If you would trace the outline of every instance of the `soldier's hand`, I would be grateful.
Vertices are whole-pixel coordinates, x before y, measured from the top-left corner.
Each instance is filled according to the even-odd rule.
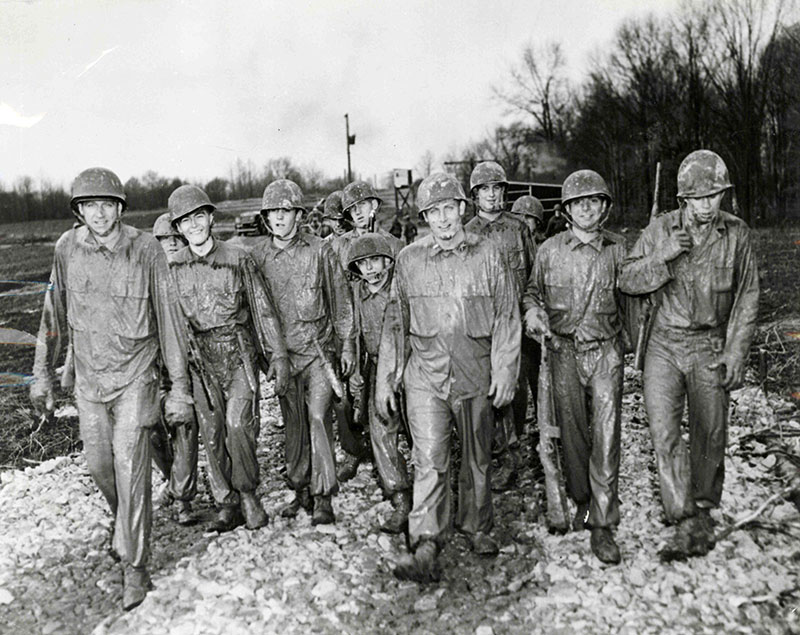
[[[549,327],[549,321],[546,312],[535,307],[528,310],[525,314],[524,321],[525,321],[526,333],[529,337],[534,338],[544,335],[549,338],[552,335]]]
[[[378,415],[385,421],[390,420],[393,413],[398,413],[398,406],[394,392],[389,389],[387,385],[383,387],[380,384],[376,386],[375,398],[375,405]]]
[[[55,397],[53,388],[51,382],[39,380],[34,380],[30,388],[30,398],[35,410],[38,414],[48,416],[54,411],[55,405]]]
[[[744,381],[745,367],[744,360],[732,359],[727,356],[723,356],[720,360],[707,366],[711,370],[721,369],[721,382],[722,387],[729,391],[735,390],[741,387]]]
[[[171,391],[164,401],[164,417],[168,425],[173,428],[190,424],[194,418],[194,409],[192,401],[188,397],[181,395],[176,395]]]
[[[343,351],[341,357],[341,369],[342,373],[345,378],[349,377],[354,372],[355,368],[355,357],[353,353],[349,351]]]
[[[272,358],[266,377],[267,380],[275,379],[275,393],[279,396],[283,396],[288,388],[289,376],[289,363],[286,357]]]
[[[509,404],[513,399],[517,383],[505,380],[498,380],[493,377],[491,381],[489,392],[489,397],[493,399],[493,406],[496,408],[501,408]]]
[[[671,233],[667,239],[663,244],[662,249],[662,253],[665,263],[677,258],[680,254],[690,250],[693,243],[689,234],[685,229],[679,228]]]

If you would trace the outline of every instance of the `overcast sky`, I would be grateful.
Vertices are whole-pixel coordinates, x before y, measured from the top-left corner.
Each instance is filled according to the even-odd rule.
[[[225,175],[236,158],[251,159],[259,167],[272,157],[290,156],[296,164],[316,167],[329,176],[341,175],[346,167],[344,113],[348,111],[357,142],[352,148],[353,169],[368,178],[395,168],[413,168],[427,149],[438,157],[488,133],[503,117],[503,107],[492,99],[492,86],[501,83],[527,42],[561,41],[573,76],[580,79],[591,58],[612,40],[615,29],[627,17],[668,10],[676,0],[452,0],[247,2],[151,1],[76,1],[20,2],[0,0],[0,181],[7,186],[22,173],[66,185],[79,170],[96,165],[108,166],[124,180],[152,169],[164,175],[199,181]]]

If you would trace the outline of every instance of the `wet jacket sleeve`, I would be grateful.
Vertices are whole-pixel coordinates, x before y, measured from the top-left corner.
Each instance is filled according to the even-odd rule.
[[[149,253],[151,304],[158,326],[158,334],[162,361],[172,383],[171,394],[183,401],[192,402],[190,379],[188,365],[186,322],[178,301],[178,296],[174,281],[169,272],[165,254],[158,244],[154,242]]]
[[[494,282],[493,296],[494,310],[494,318],[492,332],[491,361],[491,375],[494,380],[516,381],[519,372],[521,336],[521,324],[518,297],[517,284],[511,271],[503,265],[501,253],[497,251],[490,259],[490,270],[491,278]]]
[[[67,336],[66,269],[65,264],[67,256],[65,252],[66,246],[71,239],[71,235],[65,234],[59,241],[56,247],[49,287],[45,295],[41,320],[36,345],[33,372],[34,382],[49,386],[53,384],[53,373],[62,347],[62,343]]]
[[[395,271],[395,276],[392,282],[390,298],[385,311],[381,335],[376,379],[379,385],[389,386],[391,391],[397,392],[400,388],[404,369],[409,353],[408,349],[409,315],[409,305],[400,278],[400,271]]]
[[[749,231],[744,229],[737,245],[735,260],[735,296],[727,326],[726,341],[726,353],[739,360],[745,360],[749,351],[756,325],[760,290],[756,259],[753,253]]]
[[[288,357],[282,330],[271,294],[252,258],[246,254],[242,259],[241,269],[252,321],[260,350],[264,355],[266,359]]]
[[[536,244],[532,234],[527,226],[523,225],[522,235],[525,258],[525,274],[529,277],[532,271],[535,262],[536,252]],[[523,293],[524,289],[519,292]]]
[[[337,337],[341,344],[343,354],[347,352],[355,356],[355,330],[352,299],[350,287],[341,264],[329,245],[324,243],[320,246],[322,250],[321,259],[324,281],[324,288],[330,310],[331,321]]]
[[[527,313],[530,309],[535,309],[540,312],[545,312],[544,297],[544,274],[546,266],[545,257],[545,252],[539,250],[536,255],[532,269],[530,273],[522,299],[523,310]]]
[[[660,220],[656,219],[647,226],[623,262],[620,273],[618,284],[621,291],[633,295],[639,295],[655,291],[668,282],[672,277],[669,267],[657,245],[662,244],[667,237]]]

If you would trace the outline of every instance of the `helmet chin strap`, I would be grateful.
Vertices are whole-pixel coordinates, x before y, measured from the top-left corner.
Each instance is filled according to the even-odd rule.
[[[600,232],[610,216],[610,209],[613,204],[604,199],[604,210],[598,222],[591,228],[583,228],[574,221],[566,206],[561,211],[562,214],[572,226],[577,227],[582,231],[589,233],[594,232]]]

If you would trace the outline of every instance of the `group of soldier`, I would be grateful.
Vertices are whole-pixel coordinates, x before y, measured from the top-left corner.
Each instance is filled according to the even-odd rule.
[[[701,555],[713,547],[713,509],[722,493],[729,390],[741,385],[758,304],[758,277],[747,225],[720,207],[733,188],[721,157],[701,149],[688,155],[678,170],[678,209],[654,218],[628,254],[622,238],[604,229],[614,198],[600,174],[584,169],[567,176],[562,189],[561,231],[547,238],[541,202],[524,196],[507,211],[505,172],[496,162],[475,166],[468,198],[458,180],[441,172],[430,175],[418,187],[417,205],[430,233],[407,245],[375,224],[381,200],[370,184],[358,180],[326,198],[325,211],[338,221],[326,239],[300,229],[305,211],[301,189],[290,180],[276,180],[265,188],[260,212],[270,232],[244,249],[218,239],[212,230],[216,208],[201,188],[186,184],[174,190],[151,235],[120,222],[127,200],[118,176],[103,167],[85,170],[73,182],[71,204],[79,223],[58,240],[36,351],[30,398],[41,411],[53,410],[58,359],[67,350],[61,385],[74,390],[88,468],[114,514],[110,551],[123,565],[123,605],[127,610],[141,603],[151,585],[147,569],[152,510],[151,459],[165,475],[179,522],[191,523],[197,486],[198,436],[204,443],[216,531],[264,527],[269,519],[259,497],[259,371],[273,381],[283,420],[286,480],[294,495],[280,513],[290,519],[304,509],[315,525],[336,522],[332,497],[370,456],[392,510],[380,529],[392,533],[407,532],[411,550],[396,562],[395,576],[427,583],[440,579],[439,554],[454,524],[480,556],[495,556],[492,494],[513,487],[521,461],[519,442],[526,429],[529,387],[535,397],[543,345],[547,350],[567,491],[575,506],[573,529],[590,529],[591,551],[605,564],[622,560],[613,532],[620,520],[618,495],[623,359],[631,339],[631,305],[649,308],[649,319],[637,322],[644,344],[644,392],[666,518],[676,529],[661,555],[665,560]],[[456,428],[461,456],[455,513],[451,514],[451,429]],[[406,429],[414,473],[410,476],[397,438]],[[684,402],[688,401],[689,446],[680,434]],[[353,419],[356,400],[366,422],[366,436]],[[334,416],[344,460],[336,466]],[[464,223],[470,203],[476,216]]]

